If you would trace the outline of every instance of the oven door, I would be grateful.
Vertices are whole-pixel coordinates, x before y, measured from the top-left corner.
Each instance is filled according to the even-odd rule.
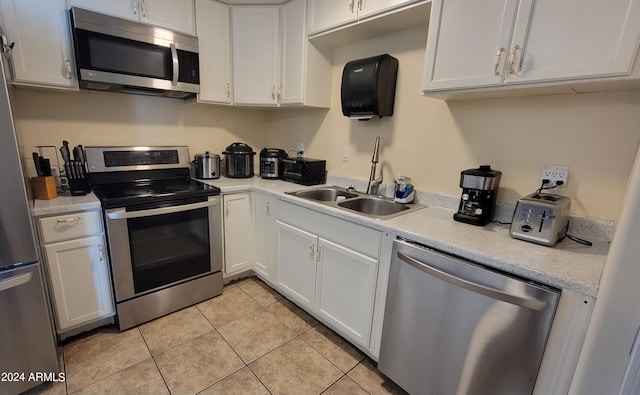
[[[105,210],[105,214],[116,300],[120,302],[191,279],[222,270],[223,251],[222,246],[222,224],[221,201],[219,196],[213,196],[204,201],[167,202],[135,208],[118,208]]]

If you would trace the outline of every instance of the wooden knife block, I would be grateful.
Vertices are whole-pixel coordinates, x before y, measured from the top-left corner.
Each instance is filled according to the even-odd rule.
[[[48,200],[53,199],[57,197],[57,192],[56,187],[55,180],[53,176],[39,176],[31,178],[33,192],[36,199],[43,200]]]

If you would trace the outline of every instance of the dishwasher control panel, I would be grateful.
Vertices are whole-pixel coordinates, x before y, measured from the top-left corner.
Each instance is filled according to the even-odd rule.
[[[569,212],[571,199],[565,196],[552,194],[533,193],[518,200],[510,231],[511,237],[549,246],[553,245],[563,237],[566,232],[568,226]]]

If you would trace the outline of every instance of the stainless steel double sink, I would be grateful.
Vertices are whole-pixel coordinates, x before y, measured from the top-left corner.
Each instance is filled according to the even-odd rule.
[[[372,218],[384,220],[421,209],[427,206],[420,204],[409,204],[397,203],[390,199],[379,197],[357,192],[334,186],[324,186],[315,188],[302,190],[291,192],[286,192],[287,194],[314,201],[330,206],[354,212]]]

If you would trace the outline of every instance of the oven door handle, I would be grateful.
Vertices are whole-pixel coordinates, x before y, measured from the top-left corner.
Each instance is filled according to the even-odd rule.
[[[125,209],[118,209],[106,213],[107,218],[113,220],[126,219],[144,217],[167,214],[181,212],[218,205],[221,198],[217,197],[204,202],[175,206],[158,208],[154,209],[127,212]]]

